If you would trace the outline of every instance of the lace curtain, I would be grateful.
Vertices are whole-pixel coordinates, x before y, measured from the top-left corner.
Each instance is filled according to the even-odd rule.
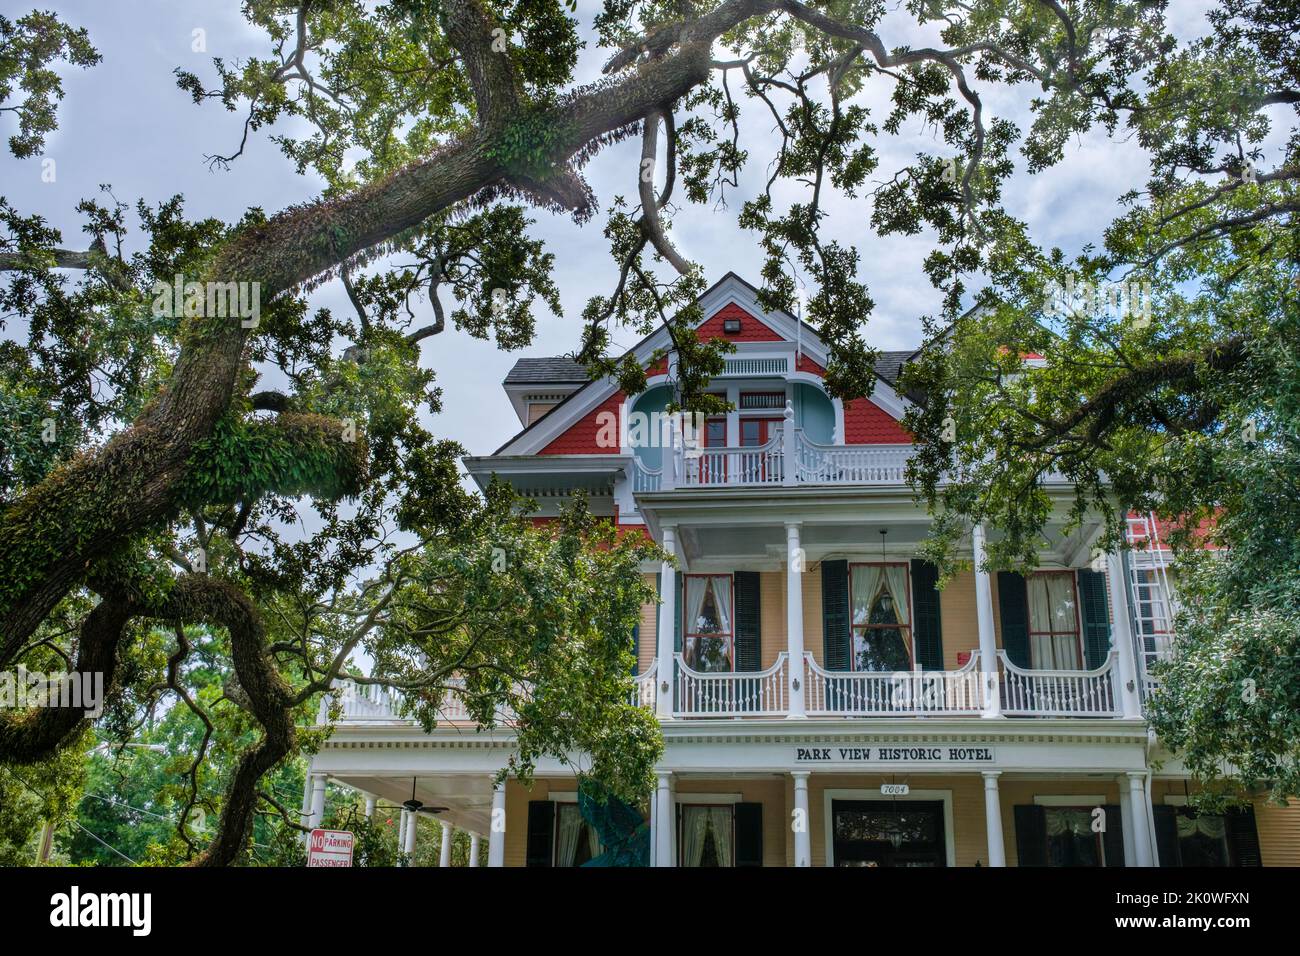
[[[1032,666],[1037,669],[1079,669],[1077,623],[1073,582],[1071,574],[1032,574],[1027,580],[1032,652]]]

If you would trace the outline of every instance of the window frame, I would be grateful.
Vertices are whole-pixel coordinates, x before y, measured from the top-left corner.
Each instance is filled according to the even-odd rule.
[[[681,602],[682,628],[682,658],[693,671],[698,669],[687,659],[687,641],[692,638],[717,638],[725,636],[727,640],[727,655],[729,667],[728,671],[704,672],[708,673],[736,673],[736,656],[735,652],[736,624],[735,582],[733,573],[703,573],[683,573]],[[719,632],[703,634],[690,630],[686,619],[688,582],[689,578],[726,578],[730,597],[729,606],[731,610],[729,624],[730,628],[729,632]]]
[[[1048,855],[1048,866],[1054,868],[1106,868],[1108,864],[1106,857],[1104,834],[1089,830],[1096,847],[1096,853],[1097,863],[1095,867],[1087,867],[1077,864],[1070,864],[1066,866],[1055,866],[1050,862],[1051,856],[1050,842],[1052,838],[1051,834],[1047,832],[1047,814],[1053,811],[1078,811],[1091,815],[1096,808],[1105,804],[1070,803],[1054,801],[1039,803],[1037,797],[1034,802],[1043,808],[1045,850]]]
[[[689,868],[684,861],[684,832],[686,812],[689,809],[716,809],[724,806],[729,812],[731,835],[730,843],[731,857],[727,867],[718,868],[736,868],[735,858],[736,850],[736,815],[735,810],[736,800],[710,801],[684,801],[678,800],[676,804],[675,848],[676,864],[679,868]]]
[[[1035,644],[1035,637],[1049,637],[1054,638],[1072,633],[1074,637],[1075,660],[1073,668],[1052,668],[1048,670],[1082,670],[1085,659],[1082,637],[1083,630],[1077,573],[1071,569],[1035,569],[1026,579],[1025,599],[1026,603],[1026,631],[1029,643],[1030,661],[1030,669],[1036,670],[1047,669],[1037,667]],[[1051,630],[1047,631],[1035,630],[1033,616],[1033,604],[1029,594],[1030,582],[1035,576],[1061,575],[1069,578],[1073,596],[1074,624],[1073,632]]]
[[[910,561],[858,561],[848,563],[848,584],[849,592],[848,613],[850,629],[849,640],[850,673],[886,673],[882,672],[857,670],[857,658],[856,637],[859,629],[887,630],[892,629],[906,632],[904,636],[904,645],[908,653],[909,670],[916,670],[916,658],[913,629],[914,613]],[[859,566],[891,567],[889,566],[903,567],[905,574],[905,587],[908,606],[908,625],[868,624],[858,625],[853,620],[854,597],[853,588],[854,577],[853,569]]]

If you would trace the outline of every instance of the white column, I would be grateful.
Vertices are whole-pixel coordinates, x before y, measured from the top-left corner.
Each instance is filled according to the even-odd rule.
[[[418,813],[411,812],[408,817],[408,821],[405,833],[404,853],[409,857],[413,857],[416,846],[416,840],[418,829]]]
[[[1123,716],[1127,718],[1140,718],[1142,713],[1137,683],[1138,679],[1135,656],[1135,644],[1128,612],[1127,589],[1121,556],[1113,553],[1106,556],[1108,579],[1111,599],[1112,645],[1117,652],[1118,675]]]
[[[794,811],[791,823],[793,828],[795,867],[811,867],[811,841],[808,785],[809,771],[797,771],[792,773],[794,788]]]
[[[656,811],[654,821],[655,864],[659,867],[670,867],[675,865],[672,849],[673,845],[673,827],[675,819],[671,785],[673,775],[669,772],[657,772]]]
[[[977,621],[984,700],[983,718],[1001,718],[999,675],[990,576],[983,566],[985,559],[985,533],[982,525],[977,524],[972,529],[972,544],[975,575]]]
[[[451,866],[451,852],[454,830],[452,826],[449,822],[441,822],[441,837],[439,863],[439,868],[446,868]]]
[[[999,779],[1000,771],[983,771],[988,851],[988,862],[990,867],[1006,867],[1005,843],[1003,833],[998,777]]]
[[[321,826],[325,805],[326,775],[318,774],[313,777],[309,820],[307,825],[313,829]]]
[[[365,801],[365,816],[368,820],[373,819],[376,807],[376,797],[372,795],[367,795]]]
[[[401,809],[399,813],[399,818],[397,838],[397,846],[399,853],[404,852],[406,837],[406,831],[409,813],[406,809]]]
[[[1134,823],[1131,810],[1131,802],[1126,797],[1127,780],[1122,776],[1117,779],[1120,796],[1119,804],[1120,810],[1125,866],[1135,865],[1136,851],[1134,840]],[[1110,826],[1110,820],[1106,824]]]
[[[794,719],[806,718],[802,582],[805,560],[800,537],[800,524],[796,522],[786,522],[787,550],[786,574],[787,588],[787,639],[790,697],[787,717]]]
[[[782,434],[783,472],[783,485],[788,486],[793,486],[797,484],[798,471],[797,466],[798,459],[795,429],[795,416],[791,400],[787,397]],[[793,386],[787,385],[787,396],[791,394],[790,390]]]
[[[1132,821],[1135,866],[1150,867],[1154,863],[1151,844],[1149,824],[1150,816],[1144,784],[1144,774],[1140,772],[1128,772],[1128,796]]]
[[[492,817],[489,835],[488,867],[503,867],[505,858],[506,818],[506,805],[504,784],[494,785],[492,805]]]
[[[479,867],[480,839],[480,835],[471,831],[470,838],[470,844],[468,866],[474,868]]]
[[[661,602],[658,625],[657,644],[658,671],[656,679],[656,716],[661,720],[671,720],[673,710],[675,624],[679,612],[676,606],[676,569],[670,562],[663,562],[661,569]],[[667,525],[662,528],[662,547],[669,555],[677,556],[676,530],[674,526]]]

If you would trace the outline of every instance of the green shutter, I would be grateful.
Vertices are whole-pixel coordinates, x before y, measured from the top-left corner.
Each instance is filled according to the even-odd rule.
[[[940,596],[937,587],[938,569],[932,562],[914,559],[911,563],[911,575],[913,610],[913,631],[917,662],[922,670],[944,670],[940,609]]]
[[[821,565],[823,620],[823,650],[826,669],[844,671],[850,669],[850,624],[848,570],[847,560],[824,560]]]
[[[674,576],[676,592],[675,603],[674,640],[674,650],[680,653],[683,649],[682,625],[685,610],[684,601],[684,574],[679,569]]]
[[[1124,854],[1124,837],[1121,808],[1117,805],[1104,805],[1103,809],[1105,814],[1104,818],[1106,827],[1103,837],[1106,867],[1123,867],[1127,865]]]
[[[1162,804],[1152,806],[1154,828],[1156,836],[1156,849],[1159,867],[1181,867],[1181,860],[1177,829],[1177,807]]]
[[[759,573],[737,571],[734,575],[734,612],[736,623],[736,637],[735,670],[739,672],[752,672],[761,670],[761,598]]]
[[[1016,572],[1000,571],[997,576],[999,594],[1002,646],[1011,662],[1017,666],[1028,669],[1031,665],[1026,585],[1024,577]]]
[[[1248,807],[1229,810],[1224,814],[1232,865],[1239,867],[1262,867],[1262,860],[1257,831],[1254,808]]]
[[[658,631],[662,612],[662,599],[663,595],[662,578],[662,572],[656,572],[655,579],[655,591],[659,602],[656,608],[656,632],[655,639],[657,652]]]
[[[763,863],[763,807],[761,803],[737,803],[734,808],[735,833],[734,861],[736,867],[761,867]]]
[[[531,800],[528,805],[528,821],[526,847],[526,867],[551,867],[554,825],[555,821],[555,804],[549,800]]]
[[[1013,807],[1017,848],[1017,862],[1020,867],[1048,866],[1045,811],[1042,806],[1032,805],[1017,805]]]
[[[1103,665],[1110,651],[1111,641],[1108,607],[1104,574],[1090,570],[1078,570],[1077,574],[1086,668],[1092,670]]]
[[[631,649],[633,657],[632,668],[632,675],[636,676],[639,672],[640,636],[640,625],[639,622],[633,625],[631,636]]]

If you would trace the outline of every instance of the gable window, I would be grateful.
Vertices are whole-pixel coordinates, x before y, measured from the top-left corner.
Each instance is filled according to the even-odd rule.
[[[732,582],[730,575],[685,575],[684,639],[683,652],[685,663],[694,670],[705,672],[730,672],[734,666],[734,645]]]
[[[851,669],[861,671],[902,671],[911,669],[911,626],[909,574],[908,564],[854,564],[851,569],[852,619],[852,650]]]
[[[733,853],[734,839],[734,805],[680,805],[678,850],[682,867],[732,867],[734,863]]]
[[[574,802],[556,802],[554,847],[554,867],[580,867],[603,851],[594,828],[582,818],[578,804]]]
[[[1070,571],[1035,572],[1026,579],[1029,620],[1031,666],[1036,669],[1061,670],[1075,670],[1081,667],[1078,604],[1074,574]]]

